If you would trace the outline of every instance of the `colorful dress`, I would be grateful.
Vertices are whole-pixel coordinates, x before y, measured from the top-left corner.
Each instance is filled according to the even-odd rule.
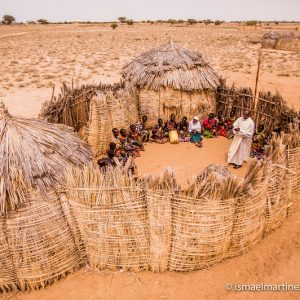
[[[198,143],[202,141],[201,130],[201,126],[200,122],[198,118],[193,118],[197,120],[197,121],[195,124],[192,119],[192,121],[190,121],[189,126],[189,132],[191,136],[190,138],[190,142],[193,143]]]
[[[203,123],[204,130],[203,131],[203,136],[206,138],[213,138],[215,136],[214,133],[213,129],[215,126],[215,120],[213,117],[212,119],[206,118]]]

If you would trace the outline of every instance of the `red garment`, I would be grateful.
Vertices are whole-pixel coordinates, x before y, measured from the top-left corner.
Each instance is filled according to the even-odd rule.
[[[213,128],[215,124],[215,119],[212,119],[206,118],[203,123],[203,125],[204,129],[205,129],[209,130]]]
[[[218,131],[218,135],[220,136],[227,137],[227,132],[225,128],[223,127],[225,126],[220,126],[219,130]]]

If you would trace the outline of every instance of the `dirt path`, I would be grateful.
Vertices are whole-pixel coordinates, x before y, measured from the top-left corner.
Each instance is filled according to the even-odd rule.
[[[14,36],[18,36],[30,33],[29,31],[25,32],[22,32],[10,34],[5,35],[1,35],[0,38],[2,38]]]

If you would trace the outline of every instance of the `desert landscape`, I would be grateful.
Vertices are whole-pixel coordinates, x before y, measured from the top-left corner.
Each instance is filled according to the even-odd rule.
[[[147,24],[142,23],[131,26],[124,24],[113,30],[109,24],[29,25],[0,26],[0,51],[1,57],[0,74],[0,97],[7,105],[13,114],[31,117],[35,117],[39,114],[42,102],[51,98],[53,85],[55,88],[55,94],[59,92],[60,83],[65,82],[69,84],[80,85],[84,83],[111,83],[119,81],[121,68],[141,52],[171,40],[194,51],[201,53],[217,72],[226,79],[228,84],[233,83],[237,86],[250,86],[254,88],[257,65],[259,41],[263,34],[271,30],[293,31],[297,32],[299,23],[257,27],[228,23],[217,26],[200,24],[191,25]],[[269,49],[263,49],[259,86],[259,90],[279,91],[289,104],[299,109],[300,105],[299,91],[300,54],[292,51],[284,51]]]
[[[116,29],[111,29],[111,24],[64,24],[0,26],[0,101],[4,102],[11,114],[22,117],[35,118],[39,116],[43,102],[58,94],[62,83],[77,86],[88,83],[114,83],[119,81],[121,68],[140,53],[168,41],[173,41],[194,51],[200,52],[216,71],[224,78],[229,85],[254,87],[261,39],[266,32],[273,30],[298,32],[300,23],[286,23],[252,26],[226,22],[218,26],[201,24],[190,25],[184,24],[158,24],[136,23],[132,26],[120,23]],[[296,284],[300,282],[299,203],[296,203],[287,221],[276,231],[270,234],[245,255],[229,259],[219,265],[206,269],[189,273],[166,272],[162,274],[157,274],[146,271],[139,273],[117,271],[113,272],[103,271],[91,272],[87,267],[44,290],[25,294],[0,295],[0,299],[32,300],[41,299],[69,299],[73,300],[118,299],[234,299],[257,299],[257,293],[233,293],[224,290],[225,284],[244,283],[292,283]],[[202,150],[187,144],[171,145],[148,144],[145,151],[137,161],[139,174],[159,174],[166,166],[175,169],[177,181],[184,185],[211,162],[226,165],[226,157],[231,141],[220,137],[205,142]],[[300,110],[300,53],[293,51],[262,49],[260,76],[257,90],[279,92],[290,106]],[[299,293],[285,293],[279,292],[271,295],[273,299],[299,299]],[[230,166],[230,172],[242,178],[246,172],[246,167],[234,171]],[[266,292],[259,295],[259,299],[270,299],[270,294]]]

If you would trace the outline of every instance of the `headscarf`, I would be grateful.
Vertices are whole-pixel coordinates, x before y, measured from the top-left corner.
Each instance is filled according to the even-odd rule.
[[[190,121],[189,126],[189,130],[190,132],[194,130],[198,131],[196,132],[201,132],[201,125],[199,119],[200,118],[196,116],[192,118],[194,119]],[[197,122],[195,123],[192,121],[196,120]]]

